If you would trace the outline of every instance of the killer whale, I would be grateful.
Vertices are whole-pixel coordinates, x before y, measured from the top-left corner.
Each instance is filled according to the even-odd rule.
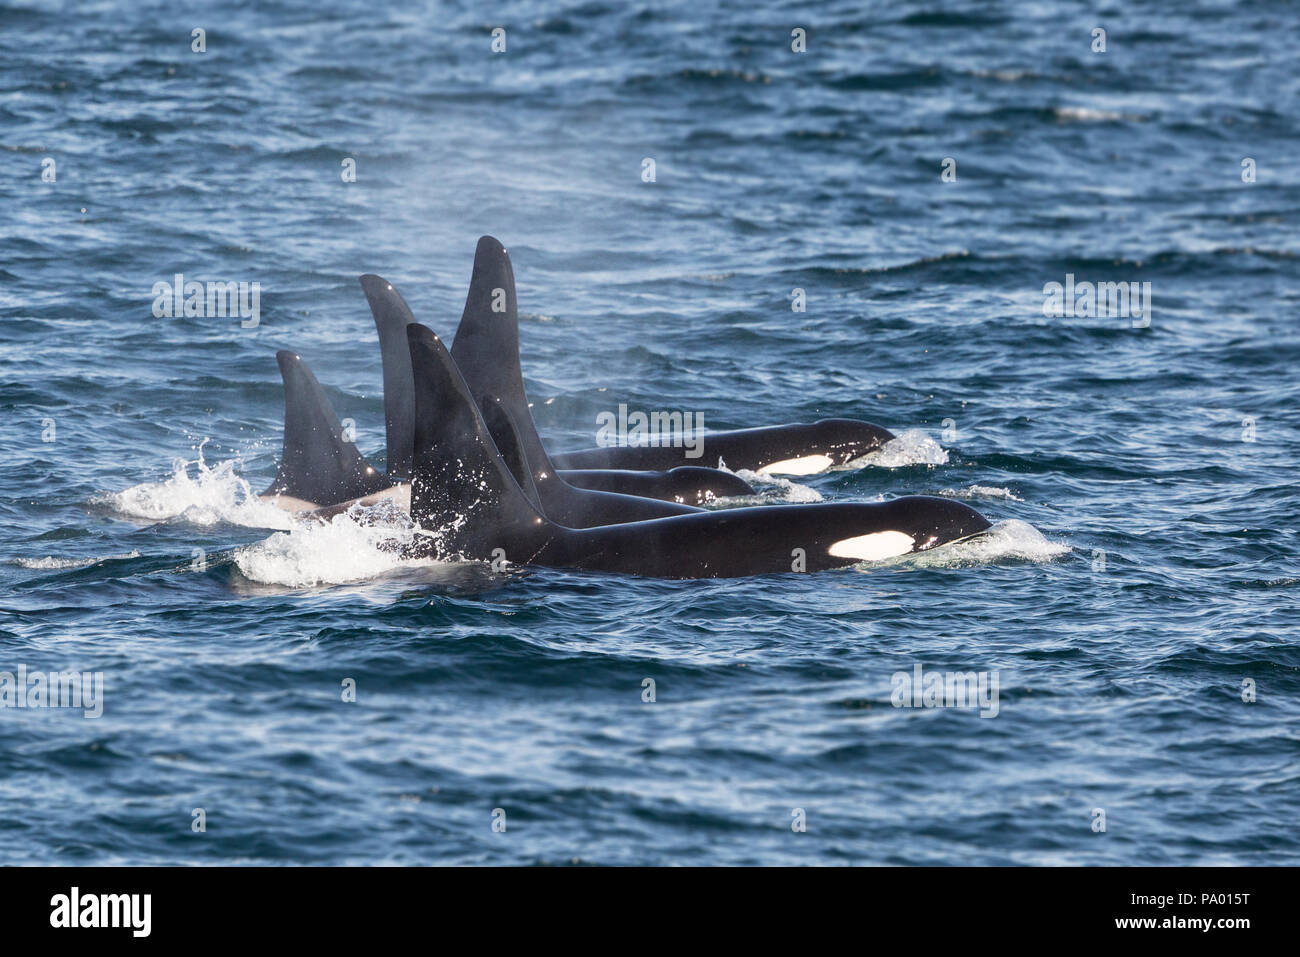
[[[663,472],[702,465],[683,443],[676,446],[610,446],[549,455],[542,449],[525,400],[519,360],[517,305],[512,265],[505,247],[492,236],[482,236],[477,244],[470,294],[450,352],[476,395],[494,391],[510,398],[509,406],[533,464],[546,467],[553,478],[555,469],[578,472],[597,470],[631,472]],[[706,464],[767,474],[809,475],[852,461],[878,449],[896,436],[885,428],[857,419],[831,418],[815,422],[706,433],[702,440]],[[620,477],[564,476],[568,484],[677,499],[679,483],[691,484],[704,478],[698,474],[660,483],[629,475],[625,487],[617,484]],[[400,356],[399,327],[391,323],[388,330],[380,329],[386,364],[391,355],[397,378],[405,379],[407,361]],[[753,490],[734,474],[714,469],[712,493],[716,496],[752,494]],[[493,311],[491,302],[498,289],[504,294],[504,311]],[[409,412],[396,416],[404,422]]]
[[[704,462],[725,464],[729,469],[753,471],[762,474],[808,475],[847,463],[880,448],[895,435],[888,430],[865,421],[832,417],[815,422],[706,433],[699,441],[704,449]],[[561,469],[669,469],[687,462],[685,446],[630,446],[592,448],[553,455],[552,462]]]
[[[428,557],[495,560],[668,578],[711,578],[823,570],[920,551],[973,536],[991,527],[987,520],[968,506],[950,499],[907,497],[880,504],[823,504],[756,507],[688,514],[578,530],[555,523],[516,482],[457,364],[437,336],[425,326],[410,324],[406,329],[410,350],[415,405],[410,515],[420,529],[412,554]],[[508,447],[516,440],[508,429],[497,434]],[[527,442],[521,450],[507,449],[511,455],[527,457]],[[500,403],[510,423],[509,403]]]
[[[269,499],[284,509],[311,518],[327,519],[358,504],[371,506],[387,499],[409,512],[410,485],[383,477],[345,437],[342,424],[314,374],[300,355],[283,349],[277,355],[285,391],[286,410],[283,449],[276,479],[260,497]],[[480,408],[490,432],[504,450],[503,457],[512,474],[532,502],[540,504],[513,425],[497,401]],[[413,422],[414,407],[409,411]]]
[[[515,417],[523,410],[527,417],[516,420],[517,428],[535,444],[533,463],[549,462],[528,409],[519,360],[517,301],[512,268],[505,248],[493,237],[483,236],[477,244],[470,288],[455,340],[462,343],[459,354],[453,345],[453,354],[476,395],[482,398],[496,389],[505,390]],[[388,448],[388,473],[397,481],[406,481],[410,471],[413,407],[409,353],[405,333],[406,326],[417,321],[400,293],[383,278],[370,273],[360,278],[381,341]],[[548,470],[550,477],[559,471],[559,481],[580,489],[658,499],[679,504],[702,505],[719,498],[755,494],[752,486],[731,472],[682,464],[665,470],[596,469]],[[497,289],[502,290],[504,311],[491,310]],[[512,367],[495,371],[498,358],[513,356]],[[464,344],[461,338],[477,340],[474,346]],[[563,488],[546,495],[568,495]]]
[[[486,236],[479,242],[466,303],[456,335],[456,361],[466,379],[473,383],[475,399],[484,407],[499,401],[508,412],[518,434],[538,494],[548,514],[572,527],[587,527],[697,512],[696,503],[731,494],[752,494],[752,488],[737,477],[712,470],[695,469],[679,475],[636,475],[595,478],[603,487],[588,488],[568,483],[564,474],[552,466],[529,413],[518,355],[518,322],[513,276],[503,246]],[[379,334],[384,365],[386,419],[390,436],[389,475],[399,481],[411,472],[407,423],[414,420],[413,380],[408,346],[403,357],[395,346],[406,344],[406,329],[416,321],[400,293],[383,278],[370,273],[360,278]],[[651,497],[625,493],[624,488],[660,493]],[[504,311],[493,311],[492,303],[504,298]]]
[[[666,475],[650,482],[636,476],[608,475],[602,488],[577,487],[554,467],[537,431],[526,396],[520,360],[517,296],[511,261],[505,247],[492,236],[482,236],[477,243],[466,303],[451,348],[451,356],[481,408],[491,400],[498,400],[514,426],[545,512],[560,524],[573,524],[565,519],[574,514],[584,518],[584,526],[593,524],[583,513],[595,504],[626,505],[629,500],[673,502],[673,511],[658,509],[658,515],[644,506],[600,524],[640,520],[674,514],[684,514],[695,507],[662,494],[650,499],[628,495],[618,481],[624,477],[644,490],[665,491],[677,483],[698,485],[704,474],[702,469],[679,477]],[[752,494],[752,489],[738,477],[711,469],[714,495]],[[603,496],[618,495],[618,501]]]
[[[409,345],[403,362],[392,345],[405,340],[407,328],[416,323],[414,316],[396,288],[381,277],[369,274],[361,277],[361,284],[369,302],[381,342],[385,373],[385,408],[394,407],[390,415],[386,410],[386,418],[399,432],[395,455],[390,451],[390,477],[398,480],[409,479],[413,465],[413,454],[407,454],[412,442],[401,438],[405,423],[409,421],[411,438],[418,431]],[[574,527],[613,523],[689,513],[696,510],[695,506],[599,491],[591,491],[570,486],[550,468],[543,451],[530,459],[521,457],[521,462],[543,462],[531,472],[539,497],[548,509]],[[493,286],[483,290],[472,281],[470,294],[465,307],[466,314],[484,304],[484,296],[491,297]],[[481,388],[477,397],[485,407],[494,403],[498,396]],[[540,438],[536,438],[536,447],[540,449]]]
[[[410,485],[375,469],[344,434],[342,424],[319,381],[299,354],[284,349],[276,353],[285,393],[285,419],[282,452],[275,481],[260,495],[284,510],[323,520],[357,505],[370,506],[389,499],[400,509],[409,510]],[[414,412],[413,401],[388,409],[389,449],[406,447],[408,471]],[[682,476],[669,479],[659,473],[647,473],[647,481],[676,481],[683,501],[691,494],[706,501],[702,483],[691,484],[690,473],[712,471],[684,469]],[[398,379],[394,387],[410,396],[409,372],[405,379]],[[385,356],[384,367],[387,378],[394,365],[400,371],[403,365]],[[404,368],[410,370],[409,350],[402,335]],[[516,470],[515,475],[521,486],[526,482]]]
[[[594,469],[575,470],[563,469],[558,472],[566,482],[579,488],[635,495],[695,505],[703,505],[722,497],[753,495],[754,489],[740,477],[722,470],[689,466],[680,466],[666,470]]]
[[[520,358],[517,295],[512,264],[505,246],[492,236],[481,236],[477,244],[466,305],[450,353],[476,397],[501,396],[519,435],[531,465],[553,477],[557,471],[538,435],[525,393]],[[702,468],[696,463],[677,462],[663,469],[585,469],[573,476],[562,470],[559,479],[567,485],[593,490],[650,497],[677,502],[702,501],[729,496],[754,494],[751,486],[736,475],[721,470]],[[538,485],[545,502],[550,500],[546,488]],[[494,310],[499,290],[502,310]],[[615,473],[600,475],[585,474],[595,470]]]
[[[343,502],[366,499],[390,491],[393,482],[369,463],[352,442],[347,440],[341,423],[323,388],[299,354],[283,349],[276,356],[284,386],[285,410],[282,452],[275,480],[261,495],[289,511],[310,511]]]

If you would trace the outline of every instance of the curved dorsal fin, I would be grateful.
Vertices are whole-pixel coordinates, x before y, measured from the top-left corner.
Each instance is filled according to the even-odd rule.
[[[353,444],[344,437],[342,426],[322,387],[300,356],[284,349],[276,354],[285,389],[285,420],[282,455],[277,477],[263,495],[284,494],[321,507],[369,495],[389,487],[390,481],[370,465]]]
[[[414,412],[413,386],[410,353],[405,326],[415,322],[413,314],[393,285],[377,275],[368,274],[361,277],[360,281],[371,309],[380,341],[383,374],[387,448],[386,465],[388,475],[395,481],[409,480],[413,450]]]

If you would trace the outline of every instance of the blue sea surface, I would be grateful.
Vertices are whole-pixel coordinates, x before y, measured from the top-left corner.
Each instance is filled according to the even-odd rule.
[[[1300,426],[1300,14],[1293,2],[842,2],[779,9],[738,2],[375,3],[327,2],[4,4],[0,30],[0,671],[102,673],[102,717],[71,708],[0,707],[0,864],[1300,864],[1300,548],[1296,508]],[[384,447],[380,353],[358,276],[375,271],[399,287],[419,319],[450,339],[464,302],[476,238],[485,233],[508,245],[518,279],[523,367],[537,425],[553,451],[594,445],[597,415],[618,408],[695,411],[712,430],[851,416],[882,424],[903,438],[862,466],[758,485],[761,501],[875,501],[911,493],[957,496],[997,523],[986,542],[835,572],[702,582],[399,560],[365,523],[298,524],[253,498],[275,475],[284,410],[275,350],[300,352],[377,465]],[[153,315],[153,288],[180,273],[190,280],[260,283],[259,321]],[[996,717],[970,707],[896,707],[900,679],[917,669],[997,677]],[[1045,316],[1045,284],[1149,282],[1150,316]]]

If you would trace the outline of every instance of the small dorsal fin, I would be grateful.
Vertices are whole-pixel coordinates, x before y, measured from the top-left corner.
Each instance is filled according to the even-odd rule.
[[[285,420],[282,456],[276,479],[263,495],[283,494],[320,506],[331,505],[373,494],[390,486],[391,482],[369,464],[353,443],[345,438],[342,426],[322,387],[301,357],[294,352],[282,350],[276,354],[285,389]]]
[[[405,326],[415,322],[412,312],[392,284],[378,275],[368,274],[361,277],[360,281],[370,306],[380,341],[383,374],[387,448],[386,463],[388,475],[395,481],[406,481],[410,475],[414,426],[414,402],[410,353]]]
[[[479,405],[484,421],[501,457],[522,491],[536,509],[545,514],[528,462],[520,441],[517,427],[501,399],[493,399]]]

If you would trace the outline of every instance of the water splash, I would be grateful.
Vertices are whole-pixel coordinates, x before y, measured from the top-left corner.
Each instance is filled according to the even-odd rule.
[[[105,561],[118,560],[127,560],[141,557],[141,553],[134,549],[129,552],[92,557],[65,557],[49,556],[37,558],[21,557],[9,560],[9,563],[23,568],[43,570],[68,569],[86,567]]]
[[[407,550],[419,533],[398,506],[389,502],[376,506],[355,506],[326,521],[306,519],[259,542],[236,549],[232,557],[238,570],[252,582],[296,588],[361,582],[398,570],[431,564],[431,560],[406,558]]]
[[[942,490],[939,494],[943,496],[967,500],[976,499],[999,499],[1020,502],[1025,501],[1008,489],[997,487],[974,484],[963,490],[949,489]]]
[[[777,475],[764,474],[742,468],[734,474],[754,487],[757,494],[750,496],[736,496],[718,500],[728,505],[746,505],[763,504],[775,501],[791,503],[813,503],[822,501],[823,497],[817,490]]]
[[[837,470],[855,469],[865,467],[896,468],[917,465],[943,465],[949,462],[948,453],[922,429],[911,429],[898,434],[881,448],[842,465]]]
[[[991,564],[1008,560],[1046,563],[1071,552],[1069,543],[1049,539],[1033,526],[1023,521],[1011,519],[995,523],[990,530],[974,538],[896,559],[881,564],[907,564],[917,567],[946,567],[957,568]]]
[[[119,492],[100,497],[98,501],[119,514],[131,519],[158,522],[180,519],[202,527],[225,523],[247,527],[287,529],[293,526],[292,516],[269,501],[262,499],[236,471],[240,459],[227,460],[209,468],[203,454],[204,439],[197,448],[198,458],[192,461],[179,459],[174,462],[172,475],[162,482],[143,483]]]

